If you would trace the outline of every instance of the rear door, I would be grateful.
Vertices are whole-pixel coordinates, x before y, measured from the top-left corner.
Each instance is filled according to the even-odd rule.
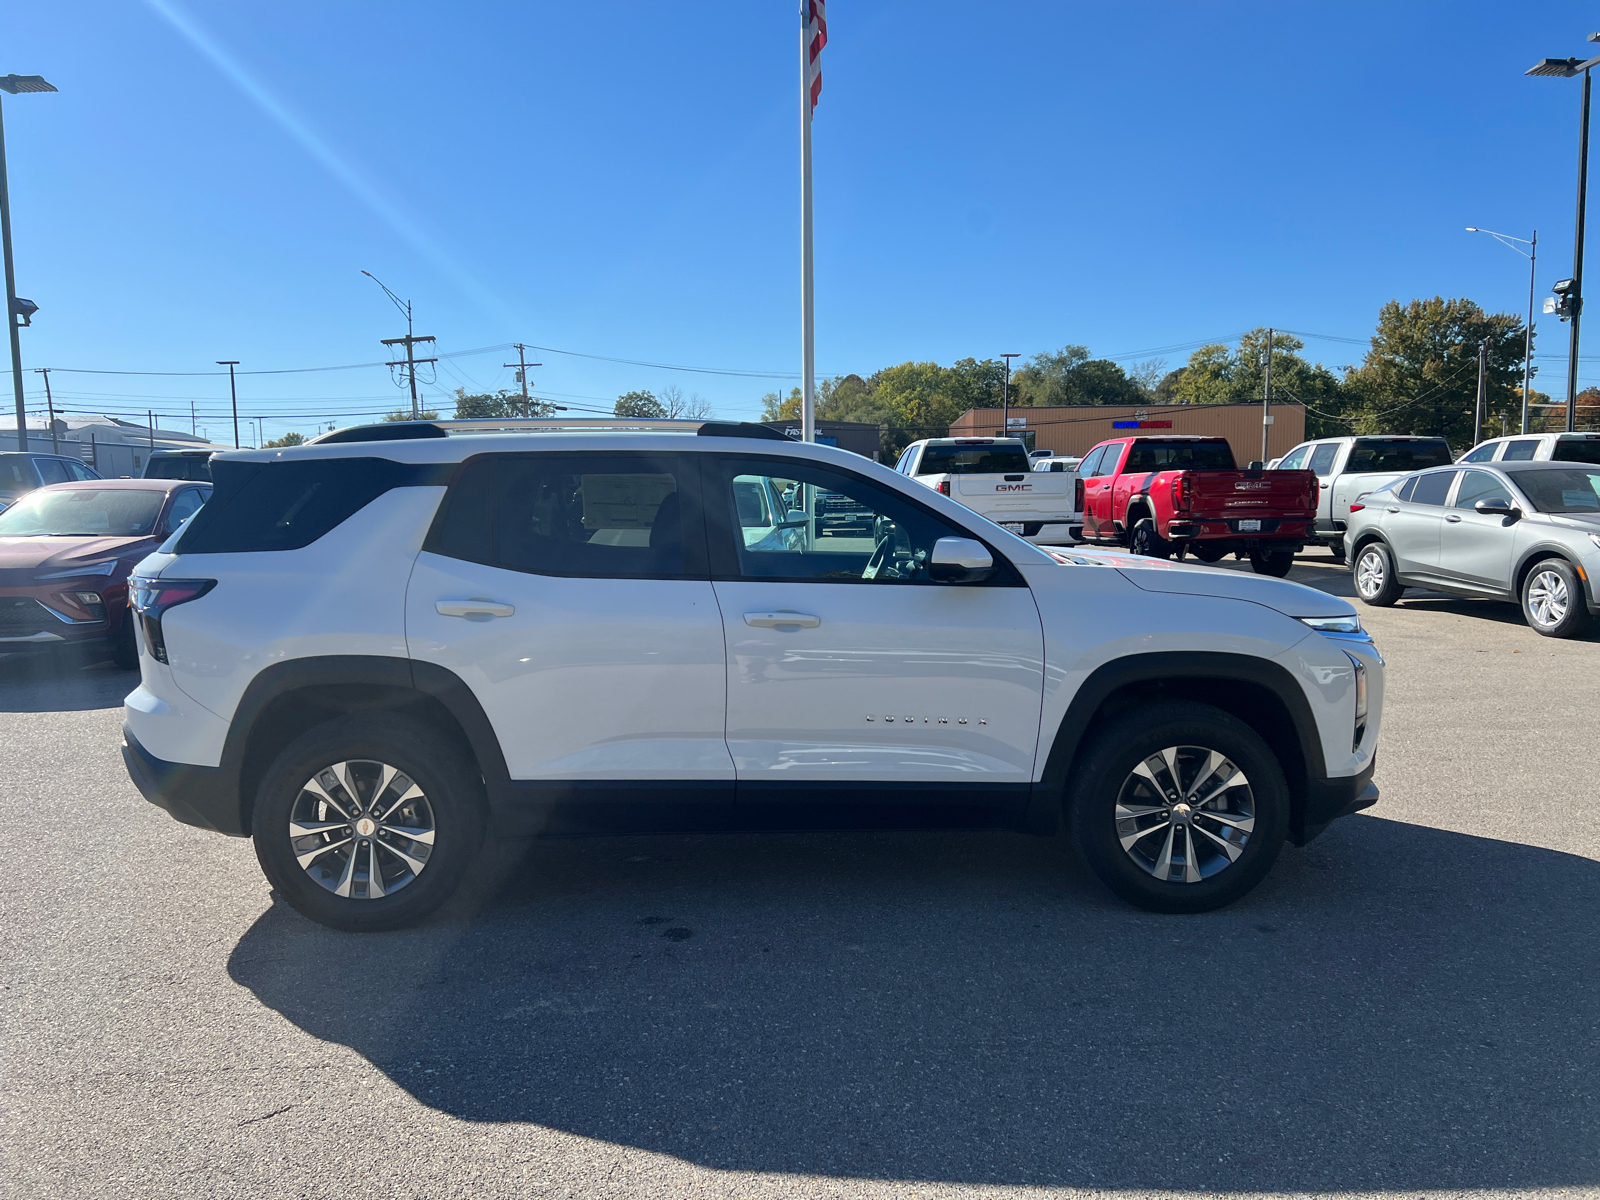
[[[599,452],[485,455],[469,460],[453,484],[413,569],[406,597],[406,638],[411,657],[447,668],[472,688],[494,729],[513,778],[579,786],[619,780],[732,782],[732,765],[724,742],[725,672],[722,625],[705,562],[696,455]],[[766,536],[775,536],[772,494],[757,493],[740,501]]]
[[[708,523],[716,594],[727,644],[727,740],[737,772],[741,802],[834,784],[851,803],[872,795],[921,803],[1000,787],[1003,795],[1021,797],[1033,773],[1043,684],[1042,627],[1030,592],[1004,560],[995,581],[976,585],[940,584],[927,579],[926,557],[939,537],[973,535],[891,490],[844,470],[794,457],[717,456],[715,484],[708,479]],[[871,516],[867,537],[808,517],[797,542],[740,527],[737,494],[747,484],[797,495],[799,512],[810,513],[817,495],[843,496]]]
[[[1517,522],[1513,518],[1480,514],[1474,510],[1479,500],[1500,499],[1513,506],[1519,503],[1502,480],[1490,471],[1470,469],[1462,472],[1452,502],[1443,515],[1439,564],[1440,578],[1465,586],[1490,589],[1503,594],[1510,594]]]
[[[1338,442],[1323,442],[1315,445],[1307,461],[1307,468],[1318,476],[1319,488],[1316,521],[1326,524],[1334,518],[1332,507],[1336,462],[1341,446]]]
[[[1395,556],[1400,575],[1416,578],[1431,578],[1437,574],[1445,503],[1458,471],[1444,468],[1419,475],[1408,491],[1403,490],[1394,502],[1383,526]]]

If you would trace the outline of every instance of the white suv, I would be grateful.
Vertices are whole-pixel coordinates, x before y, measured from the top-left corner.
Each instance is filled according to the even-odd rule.
[[[358,931],[414,923],[451,896],[492,828],[504,836],[608,828],[755,827],[901,823],[916,812],[1049,834],[1065,820],[1089,865],[1119,895],[1150,910],[1199,911],[1231,902],[1264,877],[1285,839],[1303,844],[1337,816],[1371,805],[1383,664],[1347,602],[1289,582],[1124,556],[1041,551],[908,478],[841,450],[795,443],[762,427],[691,422],[566,424],[437,422],[347,430],[301,448],[219,455],[213,500],[135,573],[142,683],[126,700],[124,760],[143,795],[181,821],[253,840],[266,876],[287,901],[317,922]]]

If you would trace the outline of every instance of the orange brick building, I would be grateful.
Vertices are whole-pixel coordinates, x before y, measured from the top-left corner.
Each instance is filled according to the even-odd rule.
[[[1258,404],[1190,405],[1018,407],[1010,409],[1011,420],[1025,422],[1007,431],[1014,435],[1030,435],[1031,448],[1048,449],[1061,456],[1079,457],[1102,440],[1146,432],[1227,437],[1240,466],[1261,457],[1262,407]],[[1305,439],[1305,408],[1300,404],[1273,403],[1267,459],[1278,458]],[[1002,410],[998,408],[969,409],[950,426],[949,437],[1002,435]]]

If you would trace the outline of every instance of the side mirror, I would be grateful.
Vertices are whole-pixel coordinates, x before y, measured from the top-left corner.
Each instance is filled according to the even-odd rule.
[[[985,580],[994,574],[994,561],[988,549],[976,540],[958,537],[944,537],[935,543],[927,563],[930,580],[945,583],[973,583]]]
[[[1260,471],[1264,469],[1263,461],[1257,460],[1250,462],[1246,469],[1250,471]]]
[[[1482,515],[1506,517],[1521,514],[1507,500],[1499,498],[1490,498],[1477,501],[1474,506],[1475,511]]]

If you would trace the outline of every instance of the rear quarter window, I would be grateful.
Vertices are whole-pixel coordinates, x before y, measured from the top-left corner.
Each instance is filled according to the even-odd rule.
[[[397,487],[443,485],[455,471],[455,464],[405,464],[379,458],[337,458],[284,461],[270,463],[217,461],[211,464],[215,489],[209,502],[188,522],[172,549],[181,554],[256,552],[299,549],[313,543],[381,495]]]
[[[1374,438],[1357,440],[1352,446],[1345,470],[1347,474],[1401,472],[1410,472],[1451,464],[1453,459],[1446,441],[1405,441]]]
[[[1566,438],[1556,440],[1551,457],[1552,461],[1562,461],[1600,464],[1600,439],[1587,439]]]

